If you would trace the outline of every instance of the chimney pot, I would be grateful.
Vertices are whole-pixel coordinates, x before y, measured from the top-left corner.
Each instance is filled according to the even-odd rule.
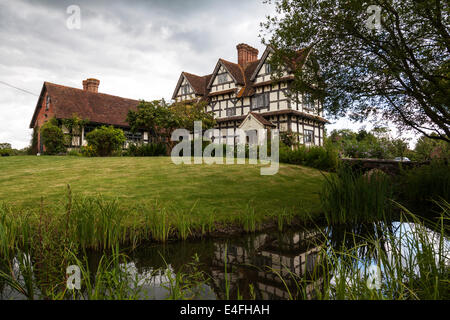
[[[83,81],[83,90],[95,93],[98,93],[98,89],[100,82],[99,80],[93,78],[89,78]]]

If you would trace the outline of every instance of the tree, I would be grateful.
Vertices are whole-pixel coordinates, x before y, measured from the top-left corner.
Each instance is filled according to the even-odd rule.
[[[421,136],[418,140],[415,147],[415,151],[418,159],[423,161],[430,160],[435,156],[436,157],[450,159],[450,146],[448,143],[434,139],[431,139],[425,136]]]
[[[64,134],[62,130],[58,125],[57,120],[54,118],[42,125],[40,129],[41,137],[43,144],[45,147],[45,153],[48,154],[53,155],[61,153],[66,152],[64,140]]]
[[[306,48],[309,57],[301,69],[294,63],[287,64],[294,70],[293,93],[310,93],[313,98],[322,101],[324,109],[333,117],[348,115],[354,120],[363,120],[370,116],[394,121],[401,130],[412,129],[432,139],[438,139],[450,142],[449,98],[450,94],[450,69],[449,2],[437,0],[372,0],[368,1],[354,0],[275,0],[278,16],[269,16],[262,26],[270,40],[263,39],[275,49],[271,62],[275,77],[279,77],[286,66],[286,62],[294,62],[299,49]]]
[[[130,110],[128,114],[127,119],[132,131],[144,129],[154,135],[158,140],[168,144],[168,152],[172,149],[175,142],[170,140],[173,130],[181,128],[193,131],[194,127],[194,121],[202,121],[203,129],[208,129],[214,127],[215,121],[212,114],[205,112],[206,102],[201,102],[192,104],[182,103],[175,103],[171,105],[167,105],[164,101],[156,100],[151,102],[141,101],[136,111]]]
[[[113,126],[102,126],[97,128],[90,132],[86,135],[86,139],[88,142],[88,146],[93,148],[95,154],[102,157],[110,156],[115,152],[120,150],[126,140],[123,130],[114,128]]]
[[[327,140],[336,148],[342,156],[354,158],[367,158],[390,159],[399,156],[406,156],[409,151],[408,144],[405,139],[399,138],[393,138],[389,136],[387,128],[375,128],[369,131],[362,129],[357,132],[354,132],[348,129],[333,130]]]

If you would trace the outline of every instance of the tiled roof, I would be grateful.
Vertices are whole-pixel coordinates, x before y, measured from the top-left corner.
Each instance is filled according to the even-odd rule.
[[[261,59],[249,63],[243,67],[238,64],[223,59],[219,59],[219,63],[223,64],[235,80],[237,84],[242,86],[242,88],[236,92],[237,98],[254,96],[256,86],[266,85],[272,83],[271,80],[256,84],[252,81],[252,77],[255,73],[262,63]],[[210,82],[213,74],[208,75],[203,77],[185,72],[182,73],[194,88],[195,93],[203,96],[203,99],[215,95],[220,94],[223,92],[211,93],[209,92],[208,85]],[[298,55],[297,57],[288,63],[289,67],[298,66],[304,62],[310,48],[305,48],[305,49],[297,51]],[[279,79],[280,81],[287,80],[293,80],[292,76]],[[232,91],[226,89],[223,93],[228,93]],[[175,92],[174,97],[175,99]]]
[[[275,126],[275,125],[269,121],[264,118],[261,114],[254,112],[250,112],[250,114],[254,117],[262,124],[266,126],[276,127]]]
[[[197,94],[202,95],[206,95],[207,91],[206,87],[212,75],[200,76],[185,72],[183,72],[184,75],[193,88],[194,92]]]
[[[139,103],[139,101],[101,93],[95,93],[80,89],[45,82],[40,98],[31,122],[30,127],[34,127],[35,119],[38,113],[44,91],[47,90],[51,100],[51,105],[54,111],[56,118],[61,119],[71,118],[75,114],[79,117],[97,123],[128,127],[126,120],[127,115],[129,110],[136,110]]]
[[[241,95],[238,97],[243,97],[252,96],[255,92],[254,87],[251,80],[250,79],[253,73],[256,69],[260,62],[260,60],[256,60],[256,61],[249,63],[246,67],[244,71],[245,79],[245,86],[242,91]]]
[[[242,68],[239,64],[233,63],[223,59],[219,59],[225,66],[227,69],[231,74],[238,84],[243,85],[245,84],[244,73]]]

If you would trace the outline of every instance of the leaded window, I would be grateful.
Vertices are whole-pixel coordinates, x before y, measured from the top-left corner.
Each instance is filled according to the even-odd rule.
[[[227,74],[225,73],[221,74],[219,74],[218,77],[218,82],[219,84],[223,84],[223,83],[227,82]]]
[[[312,143],[314,140],[314,132],[311,130],[306,130],[305,128],[304,133],[304,143]]]
[[[229,116],[235,116],[236,114],[236,108],[234,107],[230,107],[232,108],[228,108],[226,111],[226,115]]]
[[[188,84],[185,85],[184,84],[181,88],[181,91],[183,95],[185,95],[189,93],[189,89],[190,89]]]
[[[124,133],[127,140],[127,141],[131,141],[138,142],[142,140],[143,136],[142,132],[136,132],[134,133],[130,131],[125,131]]]
[[[270,101],[270,97],[268,92],[266,93],[264,93],[256,95],[253,98],[252,109],[256,109],[269,107]]]

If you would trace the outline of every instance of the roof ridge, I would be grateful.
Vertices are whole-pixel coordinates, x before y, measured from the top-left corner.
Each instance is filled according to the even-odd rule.
[[[230,64],[241,66],[239,64],[231,62],[231,61],[226,60],[222,58],[220,58],[218,59],[227,63],[231,63]]]
[[[200,78],[204,77],[202,76],[201,76],[191,73],[183,71],[182,73],[187,75],[194,76]]]
[[[82,91],[83,92],[91,94],[104,95],[112,97],[120,98],[122,99],[135,101],[139,101],[141,100],[132,99],[110,94],[98,92],[93,92],[78,88],[68,86],[64,85],[56,84],[51,82],[45,81],[44,84],[49,84],[51,85],[60,87],[65,88]]]

